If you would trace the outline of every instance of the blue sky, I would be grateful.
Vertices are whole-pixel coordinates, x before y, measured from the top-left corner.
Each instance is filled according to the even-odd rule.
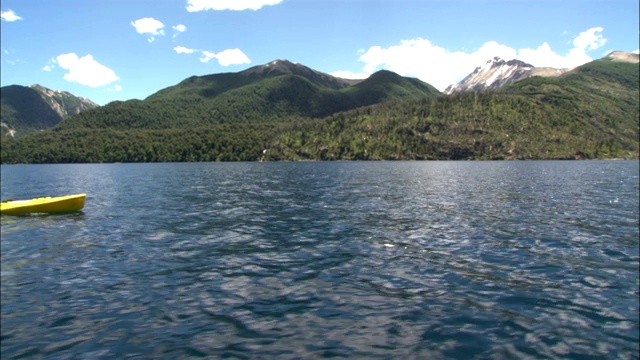
[[[458,81],[496,55],[508,60],[516,58],[537,66],[570,68],[604,56],[614,50],[637,52],[639,47],[639,6],[636,0],[65,0],[1,0],[1,85],[41,85],[88,98],[102,105],[114,100],[143,99],[161,89],[173,85],[190,76],[239,71],[277,59],[287,59],[333,75],[349,78],[363,78],[380,69],[387,69],[405,76],[417,77],[441,90]]]

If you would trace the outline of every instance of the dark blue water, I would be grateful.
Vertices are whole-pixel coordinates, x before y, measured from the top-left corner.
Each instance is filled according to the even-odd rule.
[[[1,217],[1,358],[95,359],[110,358],[278,358],[286,359],[323,357],[445,359],[497,358],[637,359],[639,330],[639,198],[638,161],[541,162],[380,162],[56,165],[2,165],[2,199],[88,193],[82,213],[52,216]]]

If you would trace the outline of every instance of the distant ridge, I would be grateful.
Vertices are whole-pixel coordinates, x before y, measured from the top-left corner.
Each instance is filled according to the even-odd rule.
[[[31,86],[11,85],[0,88],[1,110],[1,118],[4,130],[8,133],[20,136],[36,131],[52,127],[68,117],[100,106],[86,98],[78,97],[65,91],[52,90],[41,85],[36,84]]]

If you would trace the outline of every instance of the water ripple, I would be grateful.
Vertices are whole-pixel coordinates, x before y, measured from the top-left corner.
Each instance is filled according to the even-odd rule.
[[[46,217],[2,217],[1,268],[2,323],[0,335],[2,358],[312,358],[335,357],[376,358],[467,358],[638,359],[638,307],[638,162],[553,162],[397,163],[166,164],[86,166],[83,182],[90,197],[82,214]],[[24,168],[52,184],[64,182],[65,166],[49,175],[43,167]],[[2,171],[3,192],[12,178]]]

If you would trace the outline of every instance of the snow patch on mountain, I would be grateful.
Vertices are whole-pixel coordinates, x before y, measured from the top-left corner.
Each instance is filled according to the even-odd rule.
[[[534,76],[558,76],[567,71],[568,69],[537,68],[519,60],[511,60],[507,61],[499,57],[495,57],[476,69],[461,81],[446,88],[444,92],[447,94],[458,92],[487,90],[496,89],[512,83],[519,80]]]

